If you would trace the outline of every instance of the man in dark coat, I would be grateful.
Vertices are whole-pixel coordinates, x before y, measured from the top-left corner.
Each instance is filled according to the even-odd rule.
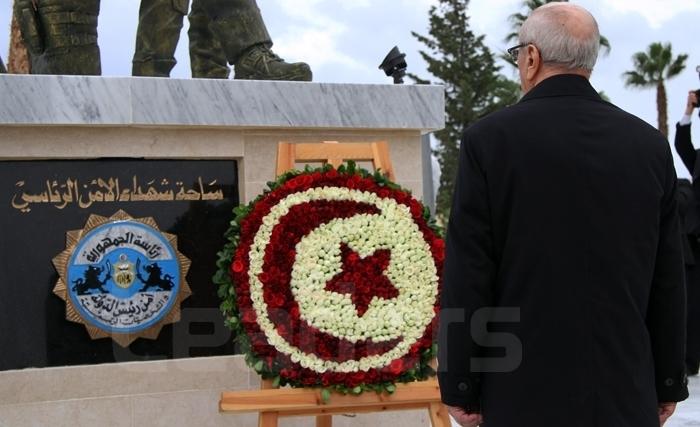
[[[517,62],[525,97],[516,105],[488,116],[467,129],[462,139],[457,180],[447,236],[438,357],[438,375],[442,397],[452,416],[463,426],[512,427],[659,427],[688,395],[684,364],[685,324],[685,295],[674,167],[669,144],[659,132],[637,118],[602,100],[588,80],[597,58],[600,38],[596,21],[583,7],[556,1],[534,11],[521,28],[519,45],[510,50]]]
[[[689,375],[697,375],[700,367],[700,223],[700,164],[697,160],[698,154],[693,145],[691,138],[691,121],[693,112],[699,102],[695,91],[690,91],[688,97],[685,113],[681,121],[677,123],[674,145],[685,166],[691,174],[693,179],[692,184],[686,180],[682,181],[679,187],[679,199],[684,235],[684,257],[686,268],[686,279],[688,311],[686,364]]]

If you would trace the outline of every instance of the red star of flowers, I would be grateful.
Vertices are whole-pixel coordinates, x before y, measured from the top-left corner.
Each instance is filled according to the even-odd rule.
[[[398,296],[399,292],[383,273],[389,265],[391,256],[391,250],[378,250],[372,255],[362,258],[345,243],[341,243],[342,270],[326,284],[325,290],[342,294],[349,294],[356,308],[358,316],[362,317],[366,312],[374,296],[385,299],[390,299]]]

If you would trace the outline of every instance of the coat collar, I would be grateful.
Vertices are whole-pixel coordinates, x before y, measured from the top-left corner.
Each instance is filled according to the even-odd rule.
[[[580,96],[602,100],[598,93],[591,85],[588,79],[582,76],[573,74],[561,74],[547,78],[532,89],[522,98],[520,102],[524,102],[533,99],[549,97],[570,96]]]

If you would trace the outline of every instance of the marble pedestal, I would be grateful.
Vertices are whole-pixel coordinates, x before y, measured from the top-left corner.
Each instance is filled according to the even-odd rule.
[[[0,75],[0,160],[127,158],[189,159],[236,159],[239,163],[239,191],[243,203],[253,199],[274,176],[277,142],[317,142],[325,140],[348,142],[388,141],[397,181],[421,198],[430,173],[429,162],[422,161],[422,135],[444,127],[444,97],[442,87],[418,86],[348,85],[310,83],[55,76]],[[39,426],[184,426],[255,426],[255,415],[235,416],[218,414],[217,405],[220,391],[259,387],[259,378],[247,368],[241,356],[218,357],[21,370],[0,372],[0,427]],[[427,413],[411,412],[335,417],[335,426],[420,425],[428,425]],[[280,422],[281,426],[311,425],[310,419],[290,419]]]

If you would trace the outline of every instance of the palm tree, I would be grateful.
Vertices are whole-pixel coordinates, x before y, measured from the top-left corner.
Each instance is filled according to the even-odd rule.
[[[531,12],[540,7],[548,3],[555,2],[568,2],[568,0],[524,0],[522,6],[526,9],[526,13],[516,13],[509,16],[509,20],[511,23],[512,32],[507,35],[505,39],[507,43],[517,42],[519,37],[519,31],[525,21]],[[610,52],[611,48],[610,44],[607,38],[601,35],[600,42],[601,48],[606,55]]]
[[[633,55],[634,70],[625,72],[623,75],[626,87],[645,88],[651,88],[656,87],[657,93],[658,130],[665,136],[668,137],[667,96],[664,82],[680,74],[686,67],[687,54],[680,54],[674,59],[671,44],[653,43],[648,47],[646,52],[638,52]]]

